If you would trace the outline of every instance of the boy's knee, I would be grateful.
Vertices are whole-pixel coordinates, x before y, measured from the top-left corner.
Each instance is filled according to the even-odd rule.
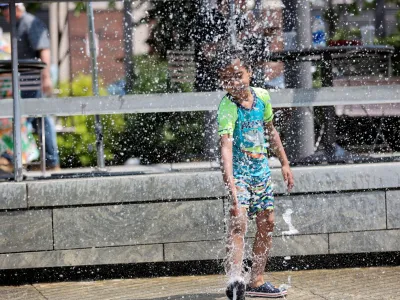
[[[231,233],[234,235],[243,235],[246,233],[247,227],[246,222],[240,218],[237,219],[232,221],[231,226]]]
[[[266,231],[268,232],[272,232],[274,231],[275,223],[274,221],[269,221],[268,223],[267,221]]]
[[[258,231],[267,232],[273,232],[274,230],[275,225],[274,218],[268,218],[270,219],[266,219],[261,222],[258,223],[257,226]]]
[[[242,236],[243,234],[243,230],[242,230],[239,228],[232,228],[232,231],[231,232],[233,236]]]

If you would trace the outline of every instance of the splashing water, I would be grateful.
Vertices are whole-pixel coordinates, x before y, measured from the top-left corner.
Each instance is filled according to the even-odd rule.
[[[292,235],[297,234],[300,232],[293,226],[291,216],[293,212],[293,210],[291,209],[287,209],[283,214],[282,216],[286,224],[288,224],[289,228],[289,230],[287,231],[283,231],[282,233],[283,237],[285,235]]]
[[[245,285],[245,283],[242,277],[238,276],[235,277],[230,279],[228,283],[228,290],[230,286],[231,290],[228,292],[227,290],[227,295],[229,299],[235,300],[239,300],[244,299]]]
[[[282,284],[278,287],[280,291],[286,290],[287,291],[290,287],[291,289],[291,276],[288,276],[288,282],[283,284]]]

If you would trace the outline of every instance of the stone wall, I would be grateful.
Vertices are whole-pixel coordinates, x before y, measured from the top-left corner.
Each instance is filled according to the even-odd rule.
[[[220,171],[202,171],[114,177],[29,181],[22,183],[0,183],[0,269],[9,269],[66,266],[219,259],[224,257],[226,198]],[[400,163],[374,164],[293,168],[296,184],[292,194],[286,195],[279,169],[272,169],[276,194],[276,226],[272,256],[284,256],[393,251],[400,251]],[[249,225],[248,240],[254,238],[254,224]]]

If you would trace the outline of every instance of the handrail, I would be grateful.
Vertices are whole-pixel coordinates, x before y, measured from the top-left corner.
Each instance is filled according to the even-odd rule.
[[[37,116],[54,115],[61,116],[107,114],[144,113],[199,111],[215,111],[225,92],[220,91],[215,92],[189,93],[151,94],[141,94],[118,96],[47,98],[21,99],[21,116]],[[284,89],[270,92],[272,106],[276,108],[348,105],[356,105],[400,103],[400,85],[388,85],[384,86],[329,87],[314,89]],[[12,99],[2,99],[0,103],[0,118],[12,118]]]

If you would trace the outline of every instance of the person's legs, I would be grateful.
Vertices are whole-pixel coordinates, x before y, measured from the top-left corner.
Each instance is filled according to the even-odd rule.
[[[45,126],[45,137],[46,143],[45,147],[46,157],[46,167],[49,168],[58,168],[59,166],[59,157],[57,143],[57,139],[56,135],[55,124],[53,118],[48,116],[44,118]]]
[[[242,273],[242,265],[244,254],[244,240],[247,228],[248,217],[247,217],[249,201],[250,197],[249,186],[244,180],[235,179],[235,185],[238,203],[237,206],[231,206],[229,212],[228,234],[227,245],[227,254],[225,263],[226,273],[228,277],[228,285],[226,293],[229,299],[243,300],[245,296],[245,282]]]
[[[57,142],[56,132],[54,120],[50,117],[44,117],[45,129],[45,150],[46,168],[59,168],[59,156]],[[41,133],[41,118],[28,118],[28,121],[40,136]],[[40,91],[21,91],[21,98],[37,98],[41,97]]]
[[[256,219],[257,230],[253,247],[253,253],[251,273],[249,284],[249,286],[254,287],[261,286],[264,282],[264,278],[263,276],[272,242],[272,234],[274,227],[274,210],[265,210],[257,214]]]
[[[28,98],[39,98],[41,95],[40,91],[21,91],[21,99]],[[29,128],[33,130],[36,132],[40,131],[37,129],[39,129],[37,125],[36,118],[32,117],[28,117],[27,120],[28,124],[32,127]]]
[[[250,279],[246,289],[247,296],[273,298],[282,297],[287,294],[286,290],[280,289],[275,287],[270,283],[264,281],[264,273],[272,243],[272,234],[274,227],[274,220],[275,216],[274,211],[274,199],[271,178],[266,178],[266,179],[252,186],[252,200],[249,209],[249,216],[256,215],[256,222],[257,230],[253,247],[252,267],[250,274]]]
[[[242,264],[244,253],[244,238],[247,230],[248,212],[251,194],[250,191],[251,187],[248,183],[248,179],[244,178],[234,178],[238,204],[235,208],[231,203],[229,210],[228,232],[227,245],[226,268],[226,273],[229,278],[240,276],[242,276]]]
[[[46,168],[59,168],[59,158],[56,133],[54,121],[52,117],[47,116],[44,117],[45,139],[45,152]],[[29,118],[28,121],[32,126],[32,128],[36,131],[39,136],[42,132],[41,118]]]
[[[228,229],[227,251],[226,266],[226,273],[229,278],[236,278],[242,276],[242,264],[244,253],[244,239],[247,227],[247,208],[241,208],[236,212],[230,212],[230,217]]]
[[[226,290],[226,294],[229,299],[241,300],[245,299],[245,282],[242,273],[242,264],[244,253],[244,241],[247,225],[247,209],[243,207],[233,207],[230,211],[230,217],[228,231],[227,251],[226,266],[226,273],[228,276],[228,285]]]
[[[9,173],[13,172],[13,157],[9,153],[5,152],[0,155],[0,173],[4,173],[5,172]]]

